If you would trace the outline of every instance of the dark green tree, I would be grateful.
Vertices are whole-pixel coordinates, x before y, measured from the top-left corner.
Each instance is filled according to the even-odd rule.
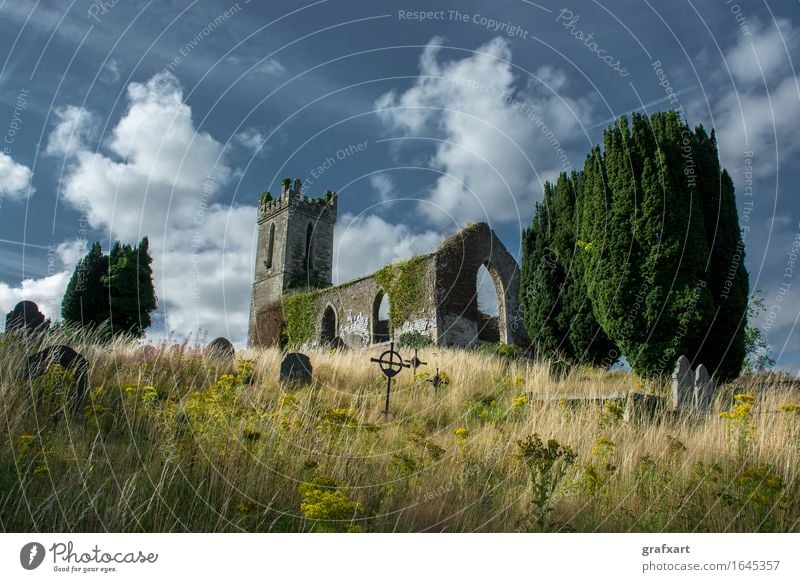
[[[531,227],[526,233],[522,264],[521,290],[527,329],[535,347],[544,355],[560,354],[573,362],[610,365],[617,359],[616,351],[596,320],[584,286],[580,261],[576,260],[576,233],[579,217],[576,208],[583,177],[579,174],[561,173],[554,187],[550,182],[545,184],[543,203],[537,205]]]
[[[149,254],[149,242],[145,236],[138,247],[116,242],[111,249],[108,274],[101,279],[108,290],[110,300],[111,322],[114,333],[127,333],[140,338],[152,321],[150,314],[156,307],[156,298],[152,278],[151,264],[152,260]]]
[[[530,228],[523,231],[523,250],[520,283],[520,299],[524,312],[524,322],[533,346],[537,353],[548,356],[565,353],[564,339],[566,334],[558,326],[558,317],[562,308],[561,299],[561,287],[563,283],[563,274],[558,265],[552,245],[553,239],[553,229],[555,217],[552,211],[554,187],[547,181],[544,186],[543,200],[535,206],[533,219]]]
[[[624,118],[605,134],[605,168],[612,200],[608,217],[609,241],[592,257],[600,265],[599,274],[587,286],[601,324],[638,372],[645,376],[669,374],[678,355],[685,354],[696,363],[703,361],[702,347],[714,316],[714,307],[708,274],[709,250],[703,206],[697,178],[698,166],[705,162],[693,156],[694,134],[673,110],[651,116],[633,114],[630,132]],[[586,218],[595,232],[604,218],[595,214]]]
[[[595,146],[587,157],[582,172],[561,176],[555,187],[546,184],[544,201],[536,207],[532,226],[524,234],[521,285],[529,333],[540,349],[559,351],[578,361],[598,362],[600,353],[614,354],[617,345],[637,372],[646,377],[669,374],[678,356],[685,353],[695,364],[704,363],[719,380],[730,380],[740,373],[747,350],[748,275],[744,265],[744,246],[738,224],[733,184],[727,172],[720,167],[715,138],[700,127],[692,131],[673,110],[648,116],[634,113],[629,120],[624,116],[604,132],[604,151]]]
[[[738,220],[733,182],[727,172],[720,165],[714,131],[709,137],[702,126],[698,126],[694,133],[693,153],[697,160],[696,182],[705,225],[705,237],[709,252],[705,266],[710,290],[714,303],[714,316],[700,352],[700,359],[714,375],[723,380],[729,380],[738,376],[747,358],[747,322],[749,298],[749,277],[744,264],[744,246]]]
[[[137,247],[115,241],[109,256],[103,255],[100,243],[94,243],[87,255],[79,261],[71,278],[62,301],[62,316],[65,321],[92,328],[103,326],[110,332],[117,334],[123,333],[141,337],[151,323],[151,313],[156,309],[157,303],[153,281],[148,240],[145,236]]]
[[[85,256],[79,260],[71,277],[62,300],[61,314],[64,321],[86,327],[96,327],[109,319],[109,306],[108,291],[100,279],[108,272],[108,257],[103,255],[102,248],[99,242],[95,242]]]
[[[138,276],[138,302],[139,324],[142,332],[148,328],[152,324],[151,313],[157,309],[157,299],[152,270],[152,258],[149,251],[149,241],[147,237],[143,237],[136,250],[137,261],[136,265]]]

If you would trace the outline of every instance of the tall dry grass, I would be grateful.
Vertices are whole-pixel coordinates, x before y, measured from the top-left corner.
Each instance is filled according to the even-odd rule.
[[[282,354],[274,349],[241,351],[233,364],[210,360],[199,349],[165,344],[145,356],[139,347],[119,341],[105,345],[89,336],[49,334],[43,344],[68,341],[89,358],[91,391],[79,416],[61,411],[70,379],[55,369],[31,383],[20,380],[25,357],[32,347],[12,338],[3,338],[0,413],[4,443],[0,456],[0,527],[5,531],[580,531],[799,531],[800,412],[784,405],[800,402],[798,387],[757,376],[720,389],[712,413],[675,415],[659,411],[654,418],[625,421],[618,403],[572,402],[558,397],[641,390],[634,376],[576,367],[556,380],[548,363],[505,359],[465,350],[434,348],[419,351],[427,365],[415,376],[407,369],[394,382],[389,418],[382,416],[386,381],[370,358],[382,351],[311,352],[315,381],[306,387],[282,387],[277,379]],[[531,491],[536,481],[518,443],[533,433],[569,446],[575,453],[539,519]],[[436,392],[427,380],[437,366],[450,380]],[[755,399],[746,412],[735,408],[734,393],[752,393]],[[663,382],[645,388],[662,395],[668,387]],[[719,416],[724,410],[739,410],[730,420]]]

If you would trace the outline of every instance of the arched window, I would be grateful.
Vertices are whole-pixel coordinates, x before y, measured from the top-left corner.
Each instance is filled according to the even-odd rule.
[[[498,290],[494,278],[485,265],[481,265],[478,270],[476,278],[477,300],[478,309],[480,312],[490,316],[497,317],[499,312]]]
[[[313,269],[313,251],[312,246],[313,224],[309,223],[306,234],[306,241],[305,258],[307,267],[309,272]]]
[[[267,251],[266,268],[271,269],[273,264],[274,246],[275,230],[275,226],[273,222],[270,226],[268,240]]]
[[[323,315],[321,329],[321,345],[326,346],[330,345],[334,342],[336,335],[336,313],[334,309],[331,305],[328,305],[325,310]]]
[[[379,292],[374,301],[372,312],[372,343],[381,343],[389,341],[391,334],[389,316],[389,298],[385,293]]]
[[[480,265],[476,275],[476,299],[478,314],[478,341],[495,343],[503,341],[503,328],[504,318],[499,317],[503,304],[501,287],[495,271],[491,271],[486,265]]]

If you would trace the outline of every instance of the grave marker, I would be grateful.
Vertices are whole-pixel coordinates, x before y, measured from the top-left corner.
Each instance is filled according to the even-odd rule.
[[[27,334],[46,329],[49,323],[45,320],[45,316],[40,311],[37,304],[32,301],[25,300],[20,302],[6,315],[5,330],[6,334],[15,332]]]
[[[207,347],[207,352],[210,357],[231,360],[235,358],[235,349],[231,342],[226,337],[217,337],[210,342]]]
[[[695,371],[694,398],[694,406],[697,411],[706,412],[711,408],[713,398],[714,388],[713,382],[710,377],[707,368],[701,363]]]
[[[689,360],[683,354],[677,359],[675,370],[673,374],[672,390],[674,410],[677,411],[682,410],[691,405],[694,393],[694,376],[691,369]]]
[[[280,366],[280,382],[296,382],[302,384],[309,384],[312,380],[313,368],[309,358],[306,354],[295,352],[290,352],[285,355]]]
[[[88,372],[89,368],[87,359],[70,347],[65,345],[57,345],[46,348],[27,358],[24,381],[31,381],[45,373],[49,366],[58,365],[68,370],[74,370],[76,377],[75,393],[73,397],[72,412],[78,412],[88,387]]]
[[[418,348],[414,348],[414,357],[409,361],[413,371],[415,375],[417,368],[423,365],[427,365],[427,363],[420,360],[418,356]]]
[[[389,350],[383,352],[379,358],[371,358],[371,362],[378,363],[381,370],[387,379],[387,387],[385,405],[384,416],[388,417],[391,386],[392,378],[402,371],[403,368],[407,368],[412,365],[404,362],[400,354],[394,350],[394,342],[391,342]]]

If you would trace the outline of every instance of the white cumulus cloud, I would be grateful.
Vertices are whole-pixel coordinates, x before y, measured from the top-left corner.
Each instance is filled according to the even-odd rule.
[[[22,280],[20,284],[15,286],[0,282],[0,315],[4,317],[19,302],[25,300],[35,301],[44,315],[52,320],[60,317],[61,299],[65,290],[72,272],[77,262],[85,252],[86,246],[84,241],[77,240],[62,243],[56,246],[52,268],[52,273],[40,278],[30,278]]]
[[[15,162],[12,157],[4,152],[0,152],[0,198],[6,197],[13,200],[17,200],[26,198],[33,194],[35,190],[30,184],[32,173],[31,169],[23,164]]]
[[[229,207],[216,201],[218,193],[228,184],[233,173],[226,160],[224,145],[195,127],[190,107],[184,102],[182,89],[176,77],[169,73],[161,73],[142,83],[131,83],[127,89],[128,108],[102,142],[99,150],[90,144],[93,114],[71,106],[58,112],[59,121],[49,137],[48,153],[65,156],[67,168],[62,179],[62,197],[74,207],[86,209],[90,225],[114,239],[136,243],[143,236],[149,237],[160,313],[166,330],[153,330],[153,335],[173,331],[180,336],[203,328],[211,336],[224,335],[239,343],[246,338],[252,271],[256,208],[244,206]]]
[[[567,81],[563,74],[552,68],[542,68],[532,77],[522,77],[511,65],[511,47],[504,38],[496,38],[480,47],[469,57],[447,61],[442,58],[441,38],[433,38],[424,50],[419,63],[420,74],[412,87],[403,92],[391,91],[381,96],[376,103],[380,117],[388,129],[405,138],[415,149],[434,142],[434,151],[428,165],[441,173],[419,210],[437,225],[474,220],[507,221],[526,220],[533,203],[541,194],[543,179],[571,166],[566,149],[568,142],[582,136],[582,123],[589,120],[591,106],[585,99],[572,99],[562,93]]]
[[[713,106],[721,156],[725,164],[732,168],[741,167],[743,152],[754,151],[763,175],[771,175],[781,161],[793,158],[800,147],[800,134],[796,129],[800,113],[800,90],[793,74],[789,55],[796,53],[800,43],[800,31],[787,20],[778,20],[772,28],[756,23],[752,35],[741,35],[735,44],[726,51],[725,59],[738,85],[733,89],[723,88],[722,96]],[[734,172],[734,179],[740,178],[740,173]],[[695,107],[702,112],[700,104]]]
[[[792,70],[788,55],[795,54],[800,37],[788,19],[777,19],[773,28],[754,21],[750,35],[740,35],[736,44],[726,55],[726,61],[731,72],[738,81],[745,83],[763,84],[765,80],[769,82]]]
[[[415,255],[434,251],[442,239],[442,234],[431,230],[415,234],[406,224],[390,224],[378,215],[355,216],[349,213],[340,217],[336,227],[334,244],[333,279],[336,284],[361,276],[370,274],[387,264],[410,258]]]
[[[389,199],[394,189],[394,183],[390,176],[384,173],[378,173],[370,176],[369,180],[371,185],[379,195],[381,199],[385,201]]]

